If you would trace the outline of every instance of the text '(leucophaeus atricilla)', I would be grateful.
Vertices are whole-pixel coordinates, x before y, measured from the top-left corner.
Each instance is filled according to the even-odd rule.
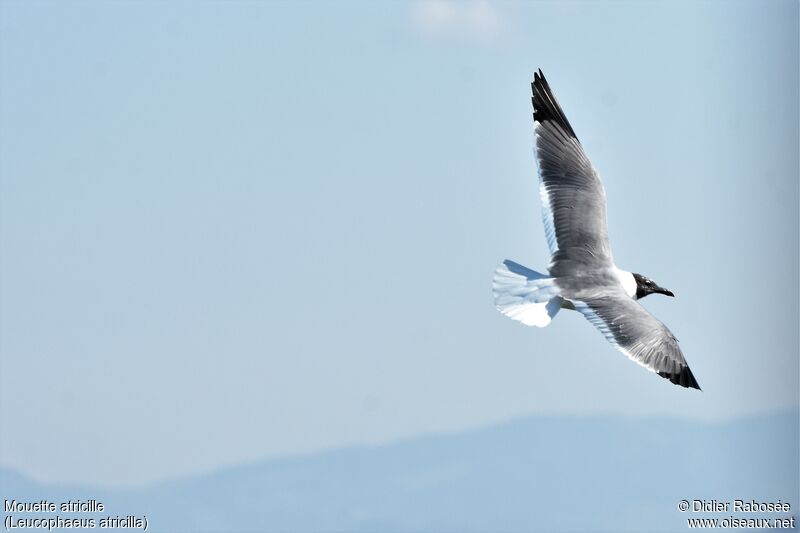
[[[696,389],[700,388],[687,363],[673,333],[636,301],[652,293],[675,296],[645,276],[620,269],[614,264],[608,238],[605,191],[599,178],[543,75],[539,69],[532,83],[536,144],[545,232],[551,255],[548,275],[538,273],[510,260],[504,261],[495,271],[493,289],[496,306],[505,315],[526,325],[545,327],[561,308],[578,310],[604,334],[608,341],[634,361],[677,385]]]

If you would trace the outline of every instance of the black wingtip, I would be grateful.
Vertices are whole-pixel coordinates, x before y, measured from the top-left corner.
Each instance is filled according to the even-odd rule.
[[[531,85],[532,91],[532,101],[534,109],[534,122],[543,123],[547,121],[552,121],[571,136],[578,139],[556,99],[541,69],[534,73],[534,79]]]
[[[698,390],[702,390],[688,366],[686,366],[681,368],[680,372],[674,373],[658,372],[658,375],[670,381],[674,384],[687,388],[693,388]]]

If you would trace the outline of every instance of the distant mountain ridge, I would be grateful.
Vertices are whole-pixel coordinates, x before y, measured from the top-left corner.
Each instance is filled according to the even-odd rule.
[[[266,461],[137,489],[114,490],[40,485],[8,469],[0,469],[0,497],[17,501],[95,499],[105,503],[105,516],[148,516],[148,531],[416,532],[421,531],[686,531],[686,518],[728,516],[677,511],[679,501],[696,499],[780,501],[789,502],[796,517],[800,492],[800,412],[793,410],[721,423],[712,423],[664,418],[637,419],[608,416],[561,417],[535,416],[477,430],[418,437],[380,446],[359,446]]]

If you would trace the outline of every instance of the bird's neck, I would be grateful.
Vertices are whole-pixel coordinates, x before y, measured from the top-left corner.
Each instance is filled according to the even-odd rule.
[[[622,286],[625,291],[631,298],[636,299],[637,288],[637,284],[635,279],[632,273],[615,267],[615,272]]]

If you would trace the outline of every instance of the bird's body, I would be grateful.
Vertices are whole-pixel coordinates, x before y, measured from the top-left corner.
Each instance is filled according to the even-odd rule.
[[[562,308],[578,310],[602,332],[611,343],[633,360],[678,385],[700,389],[681,352],[676,339],[666,327],[635,301],[651,293],[674,295],[646,277],[620,269],[614,263],[608,237],[605,193],[602,184],[540,70],[535,74],[532,85],[537,157],[539,163],[540,191],[546,237],[551,254],[549,275],[541,274],[509,260],[504,261],[496,270],[493,286],[496,306],[504,314],[527,325],[545,327]]]

